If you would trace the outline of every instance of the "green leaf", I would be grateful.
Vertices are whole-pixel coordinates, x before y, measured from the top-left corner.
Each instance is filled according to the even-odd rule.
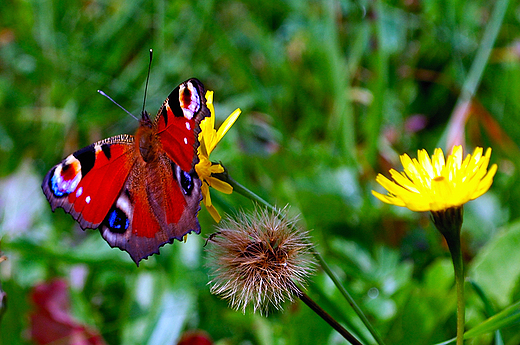
[[[515,287],[520,277],[520,266],[511,263],[516,263],[520,261],[520,251],[517,250],[520,245],[520,222],[516,222],[509,227],[503,229],[501,234],[489,242],[473,261],[473,265],[469,272],[469,277],[477,283],[489,297],[503,307],[511,302]]]
[[[508,307],[499,313],[489,318],[480,324],[467,331],[464,335],[464,339],[469,339],[488,333],[493,332],[500,329],[520,322],[520,301]],[[449,344],[455,342],[456,338],[453,338],[444,342],[435,345],[444,345]]]

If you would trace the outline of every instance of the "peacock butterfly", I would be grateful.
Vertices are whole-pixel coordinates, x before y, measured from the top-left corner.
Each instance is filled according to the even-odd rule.
[[[82,229],[99,228],[102,236],[111,247],[116,247],[128,252],[138,266],[140,261],[155,253],[159,253],[159,248],[166,243],[172,243],[174,239],[180,240],[190,232],[200,233],[200,226],[197,218],[201,199],[201,182],[194,169],[199,160],[197,154],[200,123],[210,112],[206,105],[204,85],[196,79],[189,79],[174,89],[162,105],[153,121],[144,109],[140,123],[135,136],[124,134],[101,140],[68,156],[46,174],[41,187],[53,210],[60,207],[77,221]]]

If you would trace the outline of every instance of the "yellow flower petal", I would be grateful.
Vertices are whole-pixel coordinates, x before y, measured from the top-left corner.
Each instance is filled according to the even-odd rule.
[[[217,131],[214,129],[215,123],[215,112],[213,102],[214,91],[206,91],[206,105],[210,111],[210,115],[202,120],[200,124],[201,131],[198,138],[200,144],[197,152],[199,161],[195,167],[198,176],[202,182],[201,190],[203,197],[203,202],[211,216],[218,222],[221,218],[218,212],[213,206],[211,200],[209,186],[224,193],[230,194],[233,190],[232,186],[225,182],[218,179],[214,174],[224,173],[224,168],[219,164],[215,164],[211,162],[209,156],[216,146],[238,118],[241,112],[240,109],[235,110],[224,122]]]
[[[227,183],[216,178],[212,177],[210,177],[209,180],[209,185],[213,188],[223,193],[227,194],[231,194],[233,190],[233,187]]]
[[[384,195],[375,191],[372,191],[372,194],[380,200],[386,203],[388,203],[400,206],[405,206],[405,203],[401,201],[401,200],[389,195]]]
[[[217,132],[217,141],[220,141],[222,138],[232,126],[238,118],[241,113],[241,111],[238,107],[231,115],[229,115],[219,128]]]
[[[209,212],[212,217],[217,223],[220,222],[221,218],[218,211],[217,210],[214,206],[206,206],[207,211]]]
[[[419,191],[415,186],[404,174],[400,173],[393,169],[391,169],[390,172],[391,176],[394,180],[396,182],[400,185],[412,192],[419,193]]]
[[[441,175],[442,171],[442,170],[445,165],[444,155],[442,149],[438,148],[434,150],[434,154],[432,157],[433,164],[434,168],[434,175],[437,176]]]
[[[425,150],[419,150],[417,159],[412,159],[406,154],[401,155],[400,159],[404,169],[403,174],[393,169],[389,170],[393,181],[378,173],[376,181],[388,191],[387,195],[372,191],[373,196],[386,203],[406,207],[413,211],[439,211],[460,206],[484,194],[491,186],[498,166],[494,164],[487,170],[491,154],[491,148],[487,149],[484,156],[482,148],[478,147],[463,160],[463,151],[462,146],[454,146],[450,155],[445,159],[442,149],[436,148],[431,158]]]
[[[223,167],[219,164],[212,164],[210,168],[210,173],[213,174],[223,173],[225,171]]]
[[[211,195],[210,197],[209,187],[207,183],[202,183],[201,190],[203,197],[203,201],[204,203],[207,207],[212,206]]]
[[[432,178],[435,176],[433,167],[432,162],[426,150],[422,150],[418,151],[418,159],[425,171],[425,177]]]

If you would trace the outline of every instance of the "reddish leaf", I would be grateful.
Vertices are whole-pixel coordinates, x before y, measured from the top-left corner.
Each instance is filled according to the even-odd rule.
[[[35,306],[35,310],[31,313],[30,318],[31,323],[30,330],[31,337],[37,344],[70,345],[105,345],[104,341],[97,331],[85,325],[81,324],[70,315],[70,307],[67,283],[63,280],[55,280],[49,283],[43,283],[34,287],[31,296]]]

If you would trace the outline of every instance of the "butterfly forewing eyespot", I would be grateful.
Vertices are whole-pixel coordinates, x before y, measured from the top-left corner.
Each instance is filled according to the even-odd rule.
[[[198,81],[193,79],[187,81],[180,85],[171,92],[160,113],[164,119],[165,126],[169,126],[169,121],[172,116],[177,117],[183,117],[191,121],[200,111],[203,104],[201,99],[204,95],[200,94],[203,87]],[[186,122],[186,126],[187,130],[191,130],[192,128],[189,122]]]
[[[61,163],[56,166],[49,181],[49,187],[55,197],[64,197],[76,191],[75,195],[77,199],[83,194],[83,187],[75,191],[83,177],[94,167],[96,160],[101,152],[102,152],[107,160],[110,160],[111,156],[110,145],[104,142],[100,142],[86,147],[70,155]],[[87,204],[89,201],[87,195]]]
[[[191,81],[189,81],[179,87],[179,103],[182,110],[185,118],[191,120],[200,109],[201,105],[201,101],[200,97],[198,90]]]
[[[51,170],[51,176],[49,180],[49,187],[53,195],[58,198],[64,197],[75,191],[82,178],[81,162],[73,155],[69,155],[64,161]]]

